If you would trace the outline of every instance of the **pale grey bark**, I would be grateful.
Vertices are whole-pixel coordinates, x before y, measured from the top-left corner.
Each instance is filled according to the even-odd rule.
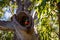
[[[1,21],[0,19],[0,30],[9,30],[13,31],[14,30],[13,26],[12,26],[10,21]]]

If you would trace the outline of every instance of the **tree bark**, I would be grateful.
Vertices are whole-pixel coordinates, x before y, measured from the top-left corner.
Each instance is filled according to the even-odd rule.
[[[9,31],[7,30],[12,31],[14,30],[13,26],[12,26],[10,21],[0,21],[0,30],[6,30]]]
[[[17,40],[38,40],[38,37],[36,37],[34,29],[34,26],[31,28],[33,29],[28,28],[25,30],[23,29],[24,30],[19,29],[21,30],[15,29],[16,37],[17,35]],[[16,15],[17,15],[22,11],[28,12],[27,14],[31,14],[29,13],[28,9],[28,8],[31,4],[30,0],[23,0],[23,4],[21,0],[16,0],[18,8],[17,7]],[[30,22],[33,22],[32,17]],[[34,25],[34,24],[35,23],[31,24],[32,25]],[[29,29],[31,30],[26,30]],[[17,27],[16,26],[16,28],[17,28]]]

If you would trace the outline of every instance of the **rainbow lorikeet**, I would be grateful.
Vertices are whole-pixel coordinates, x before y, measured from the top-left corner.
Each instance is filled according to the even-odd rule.
[[[28,17],[22,17],[21,22],[22,25],[25,26],[30,24],[29,19]]]
[[[28,25],[29,23],[29,21],[25,21],[25,25]]]

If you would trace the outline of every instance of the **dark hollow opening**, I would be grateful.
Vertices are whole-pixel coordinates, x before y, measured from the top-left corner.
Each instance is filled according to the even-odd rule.
[[[23,12],[21,13],[16,16],[17,18],[16,19],[20,25],[25,26],[29,25],[30,24],[29,17]]]

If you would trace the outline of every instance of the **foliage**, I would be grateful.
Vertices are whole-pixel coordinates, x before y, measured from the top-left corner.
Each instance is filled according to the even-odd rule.
[[[56,4],[59,2],[60,2],[59,0],[31,0],[32,3],[32,7],[29,7],[30,10],[32,10],[33,7],[36,10],[37,13],[36,14],[37,14],[37,19],[34,20],[35,23],[35,26],[38,26],[36,27],[39,35],[40,40],[59,40],[58,34],[59,35],[59,24],[58,24],[58,17],[57,17],[57,14],[56,11],[57,11],[57,7],[56,7]],[[9,3],[6,3],[6,5],[5,4],[3,4],[3,0],[2,3],[0,3],[0,4],[2,4],[0,7],[0,9],[1,9],[1,6],[4,7],[7,5],[10,6],[11,8],[13,8],[13,9],[11,9],[12,10],[11,12],[13,13],[14,8],[16,8],[17,7],[16,4],[9,4]],[[9,37],[4,37],[4,38],[7,38],[6,40],[9,38],[12,40],[11,38],[12,36],[11,35],[12,33],[10,34],[10,32],[2,32],[0,31],[1,33],[0,34],[1,35],[0,38],[3,36],[2,33],[6,33],[4,35]],[[5,3],[6,0],[4,2]],[[0,10],[2,12],[2,10]],[[6,35],[7,33],[8,35]],[[1,2],[1,1],[0,1]],[[2,40],[2,39],[1,40]]]
[[[38,13],[39,23],[37,26],[38,26],[37,29],[40,36],[40,40],[58,40],[59,28],[58,23],[57,19],[58,20],[57,14],[56,11],[57,10],[56,7],[57,0],[54,0],[50,1],[52,0],[47,1],[45,0],[41,0],[43,1],[39,4],[41,5],[39,5],[34,9],[36,9]],[[40,0],[37,2],[42,1]]]
[[[13,36],[13,32],[9,31],[8,33],[8,31],[4,31],[0,30],[0,40],[12,40],[14,35]]]

